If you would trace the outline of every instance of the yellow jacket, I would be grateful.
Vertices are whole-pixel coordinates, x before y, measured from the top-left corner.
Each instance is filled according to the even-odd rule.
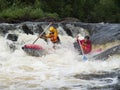
[[[53,43],[57,43],[58,41],[58,33],[57,29],[53,28],[55,27],[50,27],[50,33],[46,35],[47,38],[51,38],[50,39]]]

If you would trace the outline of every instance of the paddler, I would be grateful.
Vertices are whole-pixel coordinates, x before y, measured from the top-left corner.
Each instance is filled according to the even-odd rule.
[[[85,36],[83,40],[79,40],[77,36],[77,41],[79,45],[83,50],[83,53],[86,54],[90,53],[92,49],[91,40],[90,42],[90,37],[89,36]],[[81,45],[80,46],[80,44],[81,44]]]
[[[50,33],[47,34],[43,37],[48,38],[50,38],[50,41],[54,44],[53,47],[55,49],[57,44],[60,44],[60,40],[58,35],[58,31],[55,27],[51,26],[49,29]]]

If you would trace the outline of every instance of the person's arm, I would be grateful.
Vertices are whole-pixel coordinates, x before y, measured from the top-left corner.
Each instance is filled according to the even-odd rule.
[[[50,38],[52,36],[50,34],[46,34],[45,36],[46,38]]]
[[[54,35],[54,39],[57,39],[58,35],[58,31],[55,29]]]

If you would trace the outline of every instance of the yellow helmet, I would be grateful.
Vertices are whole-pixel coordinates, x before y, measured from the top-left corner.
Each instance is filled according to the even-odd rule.
[[[55,32],[55,29],[52,25],[49,29],[50,32]]]

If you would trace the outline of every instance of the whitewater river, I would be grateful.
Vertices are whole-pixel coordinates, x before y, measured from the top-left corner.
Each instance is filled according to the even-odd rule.
[[[19,41],[15,42],[16,48],[14,52],[9,48],[9,44],[13,42],[6,39],[2,36],[0,36],[0,90],[119,90],[120,88],[120,56],[118,55],[113,56],[105,61],[92,59],[90,54],[88,57],[88,61],[82,61],[82,56],[77,54],[79,53],[74,49],[73,44],[73,43],[75,39],[71,37],[66,35],[61,35],[60,37],[62,45],[61,43],[61,47],[55,50],[51,48],[53,44],[49,43],[48,44],[42,39],[40,39],[35,43],[42,46],[46,49],[47,53],[47,54],[41,57],[36,57],[28,55],[20,48],[25,44],[31,44],[37,37],[37,35],[27,35],[23,33],[17,32],[19,36],[18,40]]]

